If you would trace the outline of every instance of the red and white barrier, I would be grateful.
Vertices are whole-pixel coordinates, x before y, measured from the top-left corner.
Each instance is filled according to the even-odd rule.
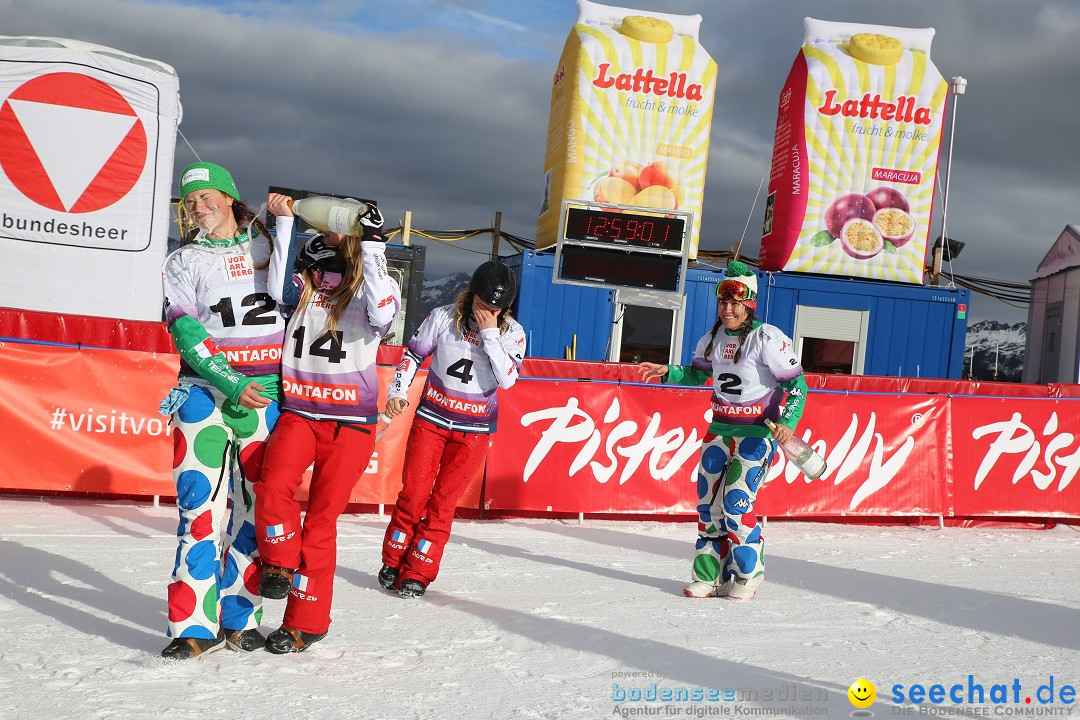
[[[756,511],[765,516],[886,518],[916,516],[1080,519],[1080,394],[1077,387],[836,376],[809,376],[810,394],[798,433],[826,458],[829,470],[811,482],[778,457],[759,496]],[[476,476],[460,505],[504,513],[694,513],[697,456],[707,424],[710,389],[637,384],[634,366],[528,359],[520,382],[500,397],[499,429],[491,438],[485,474]],[[101,320],[68,316],[46,322],[32,313],[0,310],[0,337],[13,337],[12,328],[26,335],[0,342],[0,381],[7,392],[0,408],[0,458],[6,470],[0,489],[107,495],[172,495],[170,430],[156,406],[176,380],[177,355],[129,349],[142,339],[156,351],[164,338],[159,324],[116,321],[112,331],[100,326]],[[392,504],[398,492],[411,414],[397,419],[378,444],[371,464],[354,489],[352,503]],[[380,386],[387,387],[402,349],[384,346],[380,354]],[[127,350],[62,347],[30,343],[60,340],[62,335],[86,346],[88,338]],[[416,406],[424,379],[413,383],[410,410]]]

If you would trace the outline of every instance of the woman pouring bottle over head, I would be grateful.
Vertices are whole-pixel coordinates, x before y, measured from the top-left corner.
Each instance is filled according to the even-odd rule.
[[[256,538],[264,562],[259,587],[264,598],[287,599],[282,625],[265,639],[266,650],[279,654],[303,651],[324,638],[329,630],[337,557],[337,521],[349,502],[351,490],[361,477],[373,453],[378,409],[377,349],[401,306],[399,287],[388,272],[382,214],[375,205],[349,201],[362,209],[351,235],[331,231],[315,234],[300,248],[295,241],[294,212],[289,198],[273,192],[268,198],[268,210],[277,216],[276,258],[269,271],[269,288],[280,302],[297,307],[288,323],[282,359],[283,413],[267,444],[262,482],[256,486]],[[313,466],[306,515],[302,513],[296,494],[308,466]],[[295,267],[285,258],[300,253]]]

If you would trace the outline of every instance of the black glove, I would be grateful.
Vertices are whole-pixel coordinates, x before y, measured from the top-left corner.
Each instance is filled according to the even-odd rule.
[[[384,220],[377,206],[372,204],[368,204],[368,210],[359,216],[358,220],[363,227],[361,238],[362,241],[366,241],[387,242],[382,233],[384,225]]]

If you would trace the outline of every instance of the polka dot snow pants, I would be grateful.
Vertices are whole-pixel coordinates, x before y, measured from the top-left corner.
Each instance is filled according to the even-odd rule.
[[[755,587],[763,581],[764,573],[763,539],[753,509],[758,490],[766,476],[777,447],[773,438],[716,436],[708,435],[704,440],[697,483],[699,523],[695,557],[692,569],[692,580],[713,583],[720,587],[733,575],[746,579],[749,586]]]
[[[254,526],[254,496],[249,486],[259,480],[265,441],[279,414],[277,401],[261,410],[249,410],[226,400],[217,390],[195,385],[185,403],[173,414],[174,474],[179,514],[178,545],[172,579],[168,587],[168,637],[215,638],[221,625],[229,631],[257,628],[263,612],[258,591],[260,572]]]

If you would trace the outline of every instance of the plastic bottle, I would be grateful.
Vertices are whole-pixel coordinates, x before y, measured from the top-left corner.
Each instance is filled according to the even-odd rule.
[[[376,428],[375,439],[376,443],[385,433],[389,428],[392,418],[384,413],[379,413]]]
[[[825,460],[813,450],[811,446],[801,439],[793,434],[788,440],[780,443],[781,449],[791,462],[809,479],[816,479],[822,475],[828,467]],[[766,418],[765,423],[769,430],[775,434],[776,424],[772,421]]]
[[[359,218],[371,210],[367,204],[357,200],[320,196],[310,196],[302,199],[292,201],[291,206],[294,213],[310,225],[320,230],[359,237],[363,235],[364,226],[360,223]]]

